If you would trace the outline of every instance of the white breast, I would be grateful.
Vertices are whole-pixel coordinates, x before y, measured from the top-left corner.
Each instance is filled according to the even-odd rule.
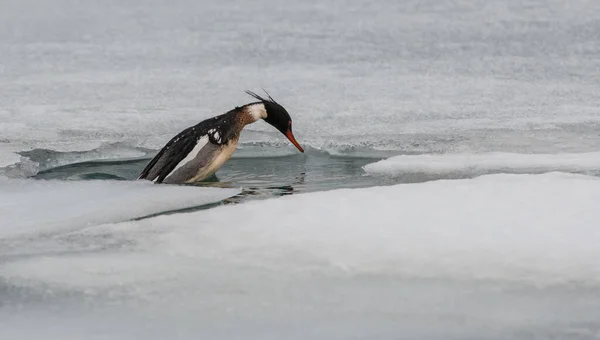
[[[228,161],[236,149],[238,140],[234,139],[222,147],[216,155],[210,161],[207,165],[198,171],[194,177],[186,181],[187,183],[191,183],[199,181],[204,179],[213,174],[222,167],[224,163]]]

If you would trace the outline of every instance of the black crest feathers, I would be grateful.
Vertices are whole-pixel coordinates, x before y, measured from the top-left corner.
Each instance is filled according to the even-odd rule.
[[[276,104],[278,104],[277,103],[266,90],[265,91],[263,87],[263,91],[266,93],[267,97],[268,98],[264,98],[257,94],[251,91],[247,90],[244,92],[247,93],[249,95],[262,102],[270,102]]]

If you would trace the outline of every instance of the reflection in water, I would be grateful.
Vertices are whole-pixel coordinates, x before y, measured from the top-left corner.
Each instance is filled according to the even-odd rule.
[[[110,174],[95,172],[91,172],[93,173],[84,173],[79,175],[80,179],[85,180],[126,180],[128,179],[115,175]]]

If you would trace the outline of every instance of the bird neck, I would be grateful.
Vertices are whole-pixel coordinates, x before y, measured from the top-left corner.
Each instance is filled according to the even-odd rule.
[[[264,104],[259,102],[260,103],[255,103],[244,106],[242,111],[244,116],[245,125],[253,123],[259,120],[259,119],[263,119],[267,117],[267,113]]]

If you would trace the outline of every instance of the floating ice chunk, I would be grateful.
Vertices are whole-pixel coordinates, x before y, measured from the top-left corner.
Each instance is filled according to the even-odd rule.
[[[43,232],[50,233],[96,225],[103,223],[122,221],[167,211],[199,206],[216,202],[237,194],[240,190],[214,188],[155,185],[146,181],[129,182],[123,181],[73,181],[65,182],[55,181],[12,179],[0,178],[0,238],[24,234]]]
[[[493,172],[510,172],[523,173],[536,172],[536,173],[557,171],[568,172],[600,172],[600,152],[591,152],[587,153],[537,154],[497,153],[467,154],[432,154],[395,156],[381,161],[366,165],[364,168],[367,173],[372,174],[393,176],[409,173],[442,174],[455,173],[472,173],[477,174]]]

